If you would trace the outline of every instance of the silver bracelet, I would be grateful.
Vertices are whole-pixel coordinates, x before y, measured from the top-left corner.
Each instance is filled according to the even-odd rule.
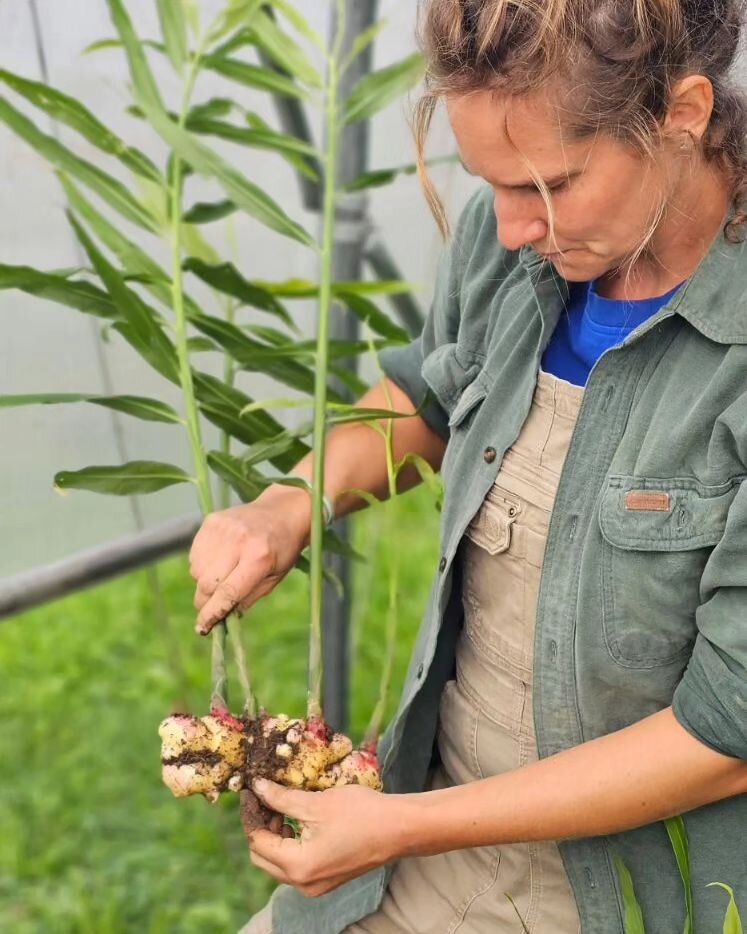
[[[324,493],[322,497],[323,509],[323,516],[325,528],[331,526],[335,519],[336,518],[335,513],[334,505],[331,499]]]
[[[323,520],[325,528],[329,527],[337,519],[333,502],[329,496],[322,494],[323,516]],[[307,491],[313,496],[313,490],[311,485],[307,479],[296,475],[287,475],[287,479],[292,479],[299,480],[303,482]]]

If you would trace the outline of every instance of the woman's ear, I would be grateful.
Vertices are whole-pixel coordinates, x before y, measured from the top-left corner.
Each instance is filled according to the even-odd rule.
[[[714,106],[714,92],[712,82],[705,75],[691,75],[674,83],[669,108],[664,123],[664,133],[671,138],[687,138],[692,142],[699,143],[708,129]]]

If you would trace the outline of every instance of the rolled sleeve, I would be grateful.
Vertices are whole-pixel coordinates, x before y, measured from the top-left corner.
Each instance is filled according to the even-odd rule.
[[[381,365],[385,373],[408,397],[417,408],[420,415],[430,428],[447,442],[449,437],[448,416],[436,399],[422,375],[423,354],[422,335],[406,346],[389,348],[380,352]]]
[[[486,211],[492,208],[491,190],[486,185],[472,196],[461,213],[454,237],[443,253],[438,266],[432,304],[421,335],[407,346],[389,348],[381,352],[380,359],[384,372],[408,397],[419,410],[422,417],[429,427],[445,440],[449,440],[448,415],[436,398],[422,374],[423,363],[427,356],[444,344],[455,340],[459,330],[461,306],[461,290],[465,261],[474,238],[474,231]]]
[[[689,665],[674,695],[673,711],[680,724],[703,743],[722,754],[747,761],[747,481],[742,483],[730,508],[723,538],[712,552],[702,577],[701,592],[704,601],[696,613],[698,634]]]

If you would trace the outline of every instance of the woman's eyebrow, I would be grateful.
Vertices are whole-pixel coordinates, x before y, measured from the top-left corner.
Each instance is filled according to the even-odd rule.
[[[565,170],[550,178],[543,180],[543,184],[550,189],[569,180],[574,177],[580,174],[580,170]],[[508,184],[497,184],[497,187],[519,190],[536,189],[538,186],[534,179],[529,179],[525,182],[521,182]],[[457,157],[464,170],[470,175],[475,177],[479,174],[469,167],[461,155]]]

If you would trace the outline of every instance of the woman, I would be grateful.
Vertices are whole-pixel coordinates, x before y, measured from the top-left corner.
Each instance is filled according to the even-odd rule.
[[[467,206],[439,276],[433,308],[421,339],[385,358],[395,409],[419,414],[395,423],[397,454],[414,451],[442,470],[445,487],[440,564],[398,713],[382,744],[387,796],[352,787],[313,795],[269,785],[256,789],[269,805],[304,822],[302,842],[259,831],[250,840],[253,862],[286,885],[245,930],[254,934],[356,934],[530,931],[534,934],[623,934],[624,911],[618,874],[621,860],[631,873],[648,934],[671,934],[684,926],[684,902],[678,869],[661,820],[684,813],[690,841],[696,930],[720,931],[725,904],[708,882],[729,882],[747,909],[747,484],[747,267],[743,251],[746,105],[727,83],[740,34],[740,3],[723,0],[425,0],[422,22],[430,85],[415,120],[420,156],[435,101],[444,99],[464,165],[487,182]],[[304,491],[271,488],[255,503],[207,518],[191,552],[200,630],[270,591],[291,567],[309,532],[309,503]],[[385,490],[384,458],[378,435],[360,424],[331,432],[325,490],[339,514],[361,506],[347,489]],[[377,386],[361,404],[382,408],[386,394]],[[444,217],[428,181],[425,187],[439,219]]]

